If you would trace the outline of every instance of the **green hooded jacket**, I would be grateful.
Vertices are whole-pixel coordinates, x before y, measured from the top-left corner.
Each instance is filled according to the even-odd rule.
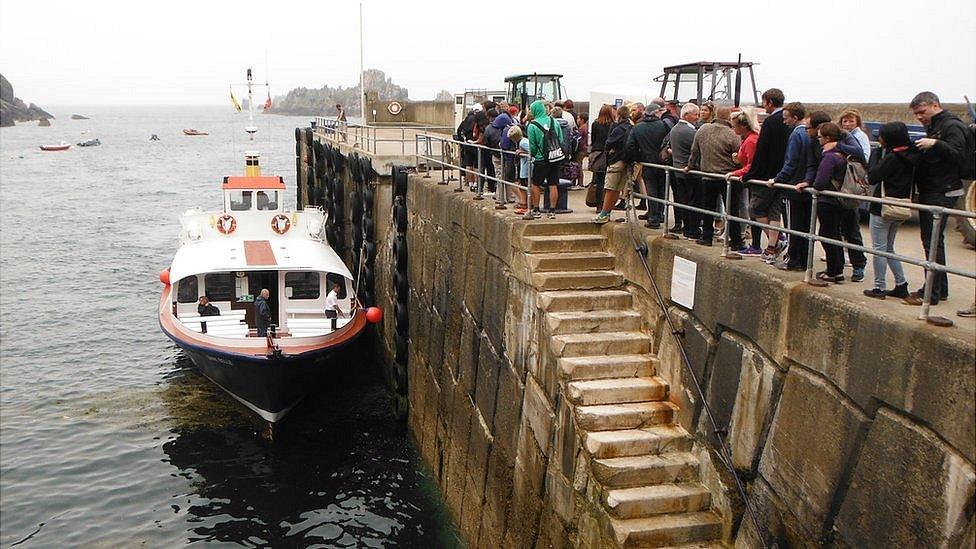
[[[530,104],[530,111],[533,116],[533,121],[529,121],[527,130],[530,148],[530,153],[533,158],[537,160],[544,160],[544,146],[545,133],[532,123],[534,121],[548,130],[552,121],[550,117],[546,115],[545,106],[543,100],[537,100]],[[563,139],[562,131],[558,122],[555,126],[556,135],[561,143]]]

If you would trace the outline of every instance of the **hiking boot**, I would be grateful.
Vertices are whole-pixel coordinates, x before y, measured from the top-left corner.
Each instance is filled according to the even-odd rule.
[[[887,295],[885,291],[877,288],[873,288],[869,290],[864,290],[863,294],[868,297],[878,299],[884,300]]]
[[[895,298],[905,298],[909,297],[908,284],[907,282],[896,286],[891,290],[885,291],[886,295]]]

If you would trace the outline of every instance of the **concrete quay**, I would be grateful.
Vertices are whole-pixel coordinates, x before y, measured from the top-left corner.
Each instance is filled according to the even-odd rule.
[[[759,537],[782,546],[973,546],[976,436],[976,320],[955,318],[955,328],[937,328],[915,319],[918,309],[890,300],[879,302],[859,295],[868,283],[816,288],[803,284],[801,275],[776,271],[752,260],[730,261],[718,257],[720,247],[703,248],[641,228],[652,274],[666,297],[677,282],[673,273],[677,256],[696,265],[693,307],[667,302],[684,333],[681,339],[720,427],[726,428],[735,467],[744,480],[761,529],[756,532],[715,450],[715,437],[645,276],[626,224],[591,225],[580,193],[571,193],[575,213],[529,223],[440,181],[436,171],[431,178],[411,174],[406,185],[408,318],[407,423],[468,547],[564,547],[759,546]],[[396,302],[394,240],[389,178],[377,169],[376,231],[376,302],[389,312]],[[396,360],[398,315],[388,314],[378,333],[379,353],[388,364]],[[963,308],[965,287],[950,279],[953,301],[936,309]],[[315,189],[306,179],[300,168],[300,188]],[[364,153],[347,147],[343,154]]]

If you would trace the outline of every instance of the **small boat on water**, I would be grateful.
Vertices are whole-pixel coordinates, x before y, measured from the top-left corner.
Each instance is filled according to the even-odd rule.
[[[52,145],[41,145],[40,149],[47,152],[64,151],[68,150],[72,147],[69,143],[63,141],[58,144]]]
[[[206,132],[201,131],[191,128],[185,128],[187,129],[183,129],[183,133],[188,136],[203,136],[210,135]]]
[[[102,144],[98,138],[94,138],[77,143],[77,146],[82,147],[89,147],[98,146]]]
[[[183,349],[202,374],[273,425],[282,418],[333,369],[335,352],[355,340],[364,331],[368,318],[377,323],[381,317],[379,310],[366,312],[357,300],[352,275],[326,239],[325,214],[320,207],[307,207],[300,211],[284,210],[285,186],[282,177],[261,175],[258,152],[246,151],[244,176],[224,177],[222,207],[208,212],[195,207],[182,214],[178,249],[170,267],[159,274],[163,286],[158,309],[158,320],[163,332]],[[260,319],[261,312],[270,312],[270,328],[261,333],[267,324]],[[201,302],[204,297],[220,311],[217,316]],[[326,311],[326,303],[337,303],[338,310]],[[248,70],[248,92],[251,96],[251,78]]]

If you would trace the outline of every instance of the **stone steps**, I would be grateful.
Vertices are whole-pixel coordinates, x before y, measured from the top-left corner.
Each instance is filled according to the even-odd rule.
[[[682,513],[688,513],[706,510],[710,503],[710,493],[700,484],[659,484],[655,485],[609,490],[606,495],[606,503],[612,515],[618,518],[640,518],[663,514]]]
[[[675,452],[687,452],[691,450],[694,441],[683,428],[671,425],[663,425],[640,429],[631,429],[591,432],[586,433],[584,438],[586,450],[595,458],[599,459],[646,455],[651,454],[656,455]]]
[[[617,404],[604,404],[588,406],[577,406],[576,411],[577,420],[583,430],[594,432],[599,431],[613,431],[629,429],[640,429],[660,425],[670,425],[673,421],[677,407],[672,403],[665,401],[654,401]]]
[[[722,524],[718,516],[710,512],[697,512],[655,516],[646,518],[626,519],[610,519],[611,526],[619,546],[623,548],[662,547],[683,544],[700,543],[707,540],[718,540],[722,534]]]
[[[651,338],[642,332],[632,331],[624,332],[609,332],[589,334],[568,334],[552,336],[551,343],[554,354],[558,357],[569,357],[629,354],[642,354],[650,352],[651,346]]]
[[[693,454],[686,452],[676,452],[671,454],[632,456],[616,458],[598,459],[593,461],[593,473],[599,482],[609,488],[622,488],[653,484],[693,482],[699,480],[699,462]]]
[[[628,377],[626,378],[617,378],[575,381],[568,383],[568,397],[570,401],[578,406],[585,406],[609,404],[638,403],[644,403],[650,401],[659,401],[668,398],[668,385],[664,380],[658,377]]]
[[[631,310],[607,310],[609,311],[558,312],[546,313],[546,320],[551,334],[586,333],[621,331],[638,331],[641,326],[641,316],[638,312]]]
[[[572,252],[568,253],[548,253],[526,254],[526,260],[531,272],[570,271],[599,270],[612,270],[615,265],[615,257],[607,252]]]
[[[540,290],[555,290],[576,289],[580,290],[599,289],[612,289],[622,285],[624,279],[621,273],[613,271],[548,271],[550,272],[533,273],[532,278],[533,285]]]
[[[593,252],[605,250],[606,238],[595,233],[594,235],[558,235],[522,236],[522,248],[527,253],[566,252]]]
[[[571,381],[580,380],[651,376],[656,373],[657,359],[653,354],[636,354],[630,355],[593,356],[583,357],[570,357],[557,359],[561,375]]]
[[[600,234],[602,227],[593,223],[588,220],[576,220],[572,221],[558,220],[541,220],[536,222],[524,224],[521,235],[526,236],[574,235],[596,235]]]
[[[629,309],[632,304],[632,297],[630,293],[623,290],[593,290],[589,291],[573,290],[563,290],[559,291],[550,291],[539,293],[541,308],[548,312],[556,312],[571,311],[578,312]]]

